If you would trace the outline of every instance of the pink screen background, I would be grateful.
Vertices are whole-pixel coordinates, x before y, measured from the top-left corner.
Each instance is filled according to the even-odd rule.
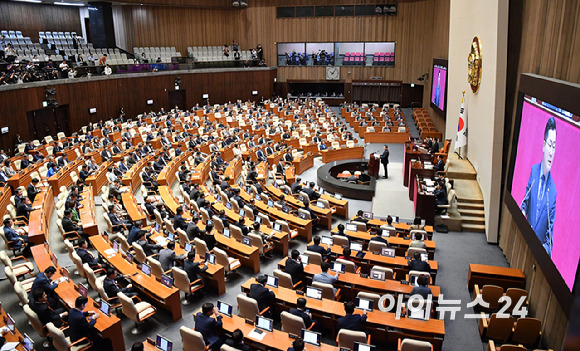
[[[434,67],[433,76],[431,102],[435,104],[436,89],[438,73],[441,72],[440,83],[440,101],[439,105],[438,105],[441,110],[443,110],[445,105],[445,99],[446,75],[447,71],[445,69],[437,68],[439,67]]]
[[[551,174],[557,188],[556,211],[553,235],[552,259],[567,285],[572,290],[580,256],[580,237],[575,226],[580,202],[576,200],[580,195],[577,167],[580,162],[579,154],[576,149],[578,140],[580,140],[580,129],[555,116],[557,133],[556,140],[556,147]],[[524,100],[521,122],[511,193],[516,203],[520,206],[524,196],[532,165],[536,164],[541,162],[543,155],[542,149],[545,126],[551,114]]]

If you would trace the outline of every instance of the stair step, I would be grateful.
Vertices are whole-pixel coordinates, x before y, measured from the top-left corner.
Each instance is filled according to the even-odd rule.
[[[465,224],[474,224],[485,225],[485,218],[476,216],[463,216],[462,214],[462,223]]]
[[[472,224],[464,223],[466,222],[462,223],[462,231],[474,232],[478,232],[485,233],[485,225]]]
[[[464,209],[458,208],[458,210],[462,216],[467,216],[480,217],[484,218],[485,216],[485,211],[481,209]]]
[[[478,204],[484,204],[483,199],[465,198],[459,198],[459,195],[457,199],[459,203],[460,202],[467,203]]]
[[[461,210],[463,209],[480,210],[484,210],[484,206],[483,204],[473,203],[469,203],[457,201],[457,208]]]

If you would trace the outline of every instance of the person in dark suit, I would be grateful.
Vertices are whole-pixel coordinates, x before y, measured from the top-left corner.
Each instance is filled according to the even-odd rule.
[[[441,155],[437,155],[438,161],[434,168],[435,172],[444,172],[445,168],[445,163],[443,160],[443,156]]]
[[[417,278],[417,282],[418,286],[413,287],[412,291],[410,293],[411,297],[413,295],[420,295],[423,299],[427,300],[428,298],[432,293],[431,289],[428,287],[429,281],[429,277],[426,275],[421,275]]]
[[[257,301],[259,310],[262,311],[268,307],[272,306],[276,298],[275,293],[266,287],[265,286],[267,279],[266,275],[261,275],[256,279],[257,283],[251,284],[249,293],[249,297],[254,299]]]
[[[337,324],[337,330],[345,329],[355,331],[362,331],[362,323],[366,322],[367,316],[365,312],[362,316],[358,314],[354,314],[355,304],[351,301],[347,301],[344,305],[346,315],[338,319]]]
[[[242,351],[251,351],[252,349],[251,347],[245,344],[244,343],[244,336],[242,331],[238,328],[232,333],[232,337],[226,340],[225,344],[234,348],[237,350]]]
[[[160,250],[158,259],[163,269],[163,271],[167,271],[171,269],[174,265],[175,261],[181,260],[185,259],[185,255],[176,255],[175,250],[174,252],[175,246],[175,241],[169,241],[166,248]]]
[[[6,238],[10,243],[9,244],[10,249],[14,250],[18,250],[24,248],[28,246],[28,236],[22,235],[17,232],[12,228],[13,222],[11,218],[7,218],[3,221],[4,227],[4,231]]]
[[[39,179],[37,178],[33,178],[31,182],[27,187],[26,189],[27,191],[27,196],[30,198],[31,202],[34,202],[34,200],[39,191],[37,188],[38,182],[39,184]]]
[[[21,201],[18,202],[16,209],[16,216],[19,217],[23,217],[27,219],[28,220],[30,216],[30,212],[32,212],[33,211],[30,199],[27,197],[22,197]]]
[[[426,272],[430,272],[430,267],[428,263],[421,260],[421,253],[419,252],[415,252],[414,255],[413,259],[408,261],[408,267],[410,271],[412,270]]]
[[[93,269],[97,269],[102,268],[102,266],[99,259],[94,257],[87,249],[88,247],[88,242],[83,238],[84,239],[79,239],[78,246],[76,250],[77,255],[81,258],[83,264],[86,263]]]
[[[201,333],[204,339],[205,344],[214,350],[218,350],[224,342],[219,333],[222,326],[222,317],[212,303],[204,303],[202,306],[202,310],[195,315],[195,330]],[[212,317],[213,314],[215,318]]]
[[[32,294],[35,290],[40,289],[47,294],[47,301],[51,308],[56,309],[58,305],[59,298],[55,291],[58,286],[59,282],[54,282],[50,279],[56,272],[56,268],[53,266],[48,266],[44,271],[40,273],[36,276],[31,288],[29,296],[29,300],[34,301],[34,297]]]
[[[68,316],[68,312],[61,308],[54,310],[49,305],[46,292],[40,288],[35,289],[37,290],[32,291],[33,301],[30,301],[29,305],[32,310],[37,314],[42,324],[46,324],[51,322],[58,328],[62,327],[63,322],[62,318],[66,318]]]
[[[85,235],[81,227],[79,226],[73,221],[72,216],[72,210],[70,209],[65,209],[64,214],[62,221],[62,226],[65,233],[68,232],[76,232],[79,236],[84,237],[85,237]]]
[[[293,341],[292,346],[287,349],[287,351],[303,351],[305,347],[305,343],[304,342],[301,338],[297,338],[297,339]]]
[[[388,169],[389,157],[389,153],[388,146],[386,145],[384,145],[384,150],[380,157],[381,163],[383,165],[385,174],[385,179],[389,178],[388,177]]]
[[[137,235],[137,240],[134,242],[141,246],[145,254],[148,256],[155,254],[162,248],[162,246],[158,244],[150,244],[148,241],[146,236],[147,232],[145,231],[139,231]]]
[[[176,213],[174,217],[174,228],[177,229],[181,229],[185,231],[187,230],[187,226],[188,226],[185,220],[182,215],[183,215],[183,209],[180,205],[176,210]]]
[[[132,225],[129,220],[123,220],[118,217],[116,213],[116,210],[115,205],[109,205],[109,211],[108,215],[114,230],[117,231],[115,232],[121,231],[125,228],[130,231],[132,227]]]
[[[287,259],[285,269],[286,273],[291,274],[293,285],[304,279],[304,268],[300,260],[300,252],[294,248],[291,253],[291,257]]]
[[[205,230],[203,230],[197,225],[199,221],[200,220],[199,215],[194,215],[191,222],[188,223],[186,230],[187,235],[189,240],[192,241],[196,238],[200,238],[205,235]]]
[[[447,193],[446,189],[441,182],[437,182],[436,188],[433,193],[435,197],[436,206],[437,205],[447,205],[448,203]]]
[[[298,194],[301,190],[302,192],[301,178],[296,178],[296,181],[292,184],[291,189],[292,194]]]
[[[319,199],[320,198],[320,194],[314,190],[315,183],[314,182],[310,182],[308,188],[304,188],[302,191],[306,193],[309,197],[310,201],[314,201]]]
[[[267,159],[267,157],[261,149],[259,149],[258,151],[257,149],[256,156],[260,162],[262,161],[266,161]]]
[[[309,329],[314,331],[318,329],[317,327],[318,325],[317,321],[312,320],[312,316],[310,312],[306,312],[306,304],[307,302],[305,298],[301,297],[297,299],[297,308],[290,308],[288,312],[303,319],[304,324],[306,329]]]
[[[331,249],[330,247],[326,249],[320,245],[321,240],[320,236],[315,236],[313,239],[313,245],[311,245],[307,246],[307,250],[310,251],[318,253],[321,255],[323,260],[326,260],[328,254],[330,253]]]
[[[94,351],[111,349],[112,347],[110,340],[105,340],[95,332],[93,328],[100,315],[92,311],[83,312],[89,299],[79,295],[75,301],[75,307],[70,309],[68,318],[70,342],[75,342],[84,337],[86,337],[91,340],[93,344],[90,350],[96,350]],[[90,320],[86,320],[88,316]]]
[[[128,245],[132,245],[133,242],[137,241],[137,238],[141,236],[140,233],[142,231],[143,223],[141,220],[137,220],[134,225],[131,229],[127,238]]]
[[[102,163],[112,160],[112,155],[110,151],[107,149],[103,149],[105,150],[101,151]]]
[[[524,197],[521,203],[521,208],[522,212],[530,224],[549,256],[552,254],[553,242],[553,229],[555,220],[556,202],[557,193],[555,182],[551,175],[551,169],[554,159],[556,144],[556,123],[553,116],[548,121],[545,128],[543,146],[543,157],[541,162],[532,166]]]
[[[117,277],[117,271],[112,268],[107,269],[106,277],[103,282],[103,288],[108,297],[111,298],[116,297],[119,292],[121,292],[127,296],[132,297],[137,295],[137,294],[130,283],[124,287],[120,287],[118,284],[118,280],[123,279],[123,277]]]
[[[206,271],[208,268],[207,264],[203,260],[200,262],[195,262],[195,251],[190,251],[187,256],[187,258],[184,262],[184,266],[183,268],[185,272],[186,272],[191,283],[201,278],[205,282],[205,281],[199,274]]]

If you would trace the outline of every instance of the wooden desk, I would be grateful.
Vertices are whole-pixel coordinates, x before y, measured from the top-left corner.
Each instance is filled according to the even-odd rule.
[[[180,298],[180,290],[174,287],[169,288],[162,284],[153,276],[148,276],[142,273],[135,263],[130,263],[120,254],[107,255],[106,250],[112,249],[111,245],[100,235],[89,237],[93,246],[106,261],[122,274],[129,276],[134,287],[144,294],[152,303],[166,310],[171,314],[174,323],[182,318]]]
[[[361,271],[368,274],[371,268],[376,265],[385,267],[392,268],[398,280],[406,280],[406,275],[409,271],[408,266],[408,259],[400,256],[388,257],[373,253],[365,250],[365,255],[362,259],[355,256],[358,253],[354,250],[351,254],[351,258],[355,261],[356,265],[361,267]],[[438,262],[430,259],[429,264],[431,271],[432,282],[435,283],[438,269]],[[331,255],[336,258],[342,255],[343,250],[342,246],[336,245],[331,246]],[[321,246],[327,248],[327,245],[321,244]]]
[[[402,232],[409,233],[410,224],[404,223],[400,222],[402,223],[393,223],[392,225],[396,228],[397,232]],[[371,219],[367,224],[369,226],[374,227],[378,227],[389,224],[385,221],[377,219]],[[427,233],[428,238],[431,239],[433,234],[433,226],[431,225],[425,225],[425,229],[424,229]]]
[[[109,317],[100,312],[98,308],[94,306],[94,301],[89,296],[85,311],[92,311],[101,315],[96,321],[94,328],[101,333],[102,337],[111,340],[113,346],[113,350],[118,351],[125,351],[124,339],[121,322],[119,318],[113,314]],[[60,283],[55,290],[58,295],[63,302],[69,309],[74,307],[76,298],[80,296],[73,280]],[[54,265],[50,258],[52,254],[48,246],[42,245],[36,245],[31,248],[32,255],[39,271],[43,271],[48,267]],[[61,266],[56,265],[57,271],[51,279],[55,280],[61,277],[60,270]]]
[[[305,153],[301,158],[292,162],[294,166],[295,170],[295,173],[299,175],[306,171],[307,170],[313,167],[314,157],[315,157],[314,153]]]
[[[210,169],[210,158],[208,157],[207,156],[203,163],[198,164],[192,172],[191,174],[191,178],[194,183],[199,184],[204,184],[208,176]]]
[[[348,204],[348,200],[343,199],[339,200],[335,198],[335,197],[328,194],[323,194],[322,193],[321,198],[327,200],[330,204],[336,208],[336,214],[340,215],[347,219],[349,214]]]
[[[84,198],[80,202],[83,207],[79,209],[79,214],[83,229],[83,232],[89,235],[98,235],[98,228],[97,223],[95,217],[95,207],[94,198],[92,195],[92,189],[93,188],[89,187],[84,189],[80,195]]]
[[[216,231],[214,231],[214,236],[216,240],[218,245],[227,252],[229,256],[239,259],[242,265],[250,267],[253,271],[254,275],[260,272],[260,262],[259,251],[257,247],[253,246],[248,246],[238,242],[232,237],[228,238],[220,234]]]
[[[371,334],[371,340],[374,345],[389,344],[396,345],[397,340],[396,335],[404,334],[406,335],[415,336],[420,339],[430,341],[433,345],[435,350],[441,350],[442,343],[445,335],[444,320],[432,319],[426,321],[406,318],[402,317],[398,319],[395,313],[385,312],[378,310],[374,310],[371,312],[367,312],[367,319],[365,325],[365,330]],[[286,311],[290,308],[296,306],[297,298],[304,297],[307,302],[306,306],[310,311],[315,319],[321,323],[322,329],[327,328],[333,331],[332,335],[336,335],[336,324],[339,317],[345,316],[344,306],[342,302],[326,299],[318,300],[298,295],[296,291],[280,287],[276,288],[268,287],[276,294],[276,304],[275,308],[276,312],[281,311]],[[243,284],[241,288],[244,293],[248,293],[251,284],[256,282],[255,278],[251,278]]]
[[[130,192],[125,192],[121,194],[122,198],[122,202],[125,208],[130,219],[134,222],[138,220],[144,221],[147,217],[143,210],[137,203],[135,196]]]
[[[181,205],[168,186],[159,186],[158,190],[163,203],[165,204],[170,212],[172,218],[175,214],[177,208]],[[192,218],[188,211],[184,211],[183,215],[185,219],[186,218]]]
[[[209,278],[209,284],[216,288],[219,296],[226,292],[225,277],[225,272],[224,267],[218,264],[211,264],[206,262],[209,268],[204,272],[199,273],[205,277]],[[181,245],[176,245],[174,250],[177,255],[183,255],[187,256],[188,252],[184,250],[185,243],[178,243]],[[164,236],[160,233],[155,233],[149,238],[157,243],[159,243],[155,238]],[[195,262],[199,262],[205,260],[205,258],[198,255],[196,255]],[[165,247],[167,245],[161,245]],[[192,246],[194,245],[192,242]]]
[[[291,207],[295,209],[302,208],[303,206],[302,202],[298,198],[291,195],[286,195],[278,188],[270,185],[265,187],[267,191],[271,194],[277,199],[282,195],[285,195],[284,202],[285,201]],[[320,219],[320,224],[326,226],[329,231],[332,225],[332,209],[322,209],[315,206],[315,203],[311,203],[310,207]]]
[[[525,289],[525,285],[526,277],[521,269],[501,267],[477,264],[470,264],[468,274],[468,289],[472,290],[474,285],[477,284],[480,286],[488,284],[498,285],[505,289],[512,288],[516,288]]]
[[[9,332],[3,336],[5,337],[6,343],[15,342],[20,342],[22,341],[24,337],[22,333],[15,327],[13,333]],[[1,309],[0,314],[0,327],[6,327],[7,325],[5,321],[7,317],[7,312],[3,309]],[[16,346],[15,350],[21,351],[25,351],[24,347],[21,342],[20,344]],[[15,323],[19,322],[19,321],[18,317],[15,321]],[[21,314],[17,316],[20,318]],[[11,317],[14,318],[14,316]]]
[[[432,164],[430,169],[423,162],[417,161],[410,161],[411,167],[409,175],[408,186],[409,200],[413,200],[416,184],[414,180],[418,177],[430,179],[434,179],[434,169]],[[432,222],[428,224],[433,224]]]
[[[322,157],[322,162],[325,163],[341,160],[356,159],[362,159],[364,156],[364,146],[356,146],[351,148],[342,147],[337,149],[329,150],[331,149],[323,150],[321,151]]]
[[[381,295],[388,293],[396,295],[401,294],[409,294],[414,287],[409,284],[401,284],[400,280],[387,279],[383,281],[367,278],[362,278],[359,274],[344,272],[346,273],[339,274],[337,282],[332,285],[341,289],[341,296],[348,300],[354,300],[358,292],[367,292]],[[313,274],[322,273],[321,266],[313,264],[309,264],[303,268],[307,279],[305,285],[311,285]],[[434,298],[438,298],[440,291],[440,286],[431,285],[430,287]],[[288,257],[284,257],[278,264],[279,269],[284,270]],[[330,274],[336,275],[336,273],[329,271]]]
[[[289,337],[288,333],[275,329],[271,332],[265,332],[266,334],[262,340],[259,340],[247,337],[254,328],[254,326],[246,323],[244,319],[236,315],[232,315],[232,317],[222,315],[222,329],[226,332],[231,335],[236,329],[240,329],[243,333],[244,337],[244,343],[255,347],[259,349],[285,351],[292,346],[293,339]],[[306,344],[305,350],[312,351],[318,350],[325,351],[338,351],[339,347],[321,343],[320,348],[309,344]],[[193,315],[197,314],[198,310]]]
[[[108,161],[100,166],[97,171],[86,178],[86,183],[92,187],[93,191],[93,196],[97,196],[101,191],[102,186],[108,183],[107,177],[106,176],[108,168],[112,165],[112,161]]]
[[[51,186],[41,188],[42,190],[37,194],[34,203],[31,205],[34,207],[41,206],[41,210],[35,210],[30,213],[28,233],[29,243],[32,245],[38,245],[48,241],[49,239],[49,224],[54,208],[54,199],[53,190]]]
[[[26,187],[30,184],[32,179],[31,174],[35,171],[39,173],[40,177],[46,177],[46,172],[44,175],[40,174],[39,170],[45,162],[38,162],[38,163],[31,165],[23,170],[21,170],[18,172],[8,180],[8,184],[10,185],[15,189],[21,186]]]
[[[243,161],[242,161],[241,157],[237,157],[233,159],[233,160],[226,168],[224,172],[224,177],[229,177],[230,179],[228,183],[230,186],[233,185],[240,175],[242,170]]]
[[[78,174],[78,166],[82,163],[84,163],[84,160],[76,159],[78,160],[73,161],[69,163],[63,168],[58,171],[58,172],[48,179],[48,181],[53,190],[54,195],[57,196],[60,194],[60,187],[62,186],[69,187],[74,184],[70,175],[73,171]]]
[[[171,160],[164,168],[159,174],[157,178],[157,183],[160,185],[167,185],[171,187],[177,179],[176,173],[181,165],[181,161],[185,160],[192,154],[189,152],[187,153],[183,153],[179,156]]]
[[[0,188],[0,214],[4,215],[5,214],[7,213],[7,207],[10,203],[10,199],[12,195],[10,188],[8,186],[4,186],[6,187]]]
[[[412,183],[416,185],[413,188],[413,196],[415,215],[416,217],[420,217],[425,220],[425,224],[434,225],[434,222],[436,203],[434,194],[426,191],[423,187],[421,183],[422,178],[416,176]]]
[[[365,143],[404,143],[408,141],[410,137],[410,133],[408,132],[366,132],[366,126],[364,136]],[[398,130],[398,126],[392,126],[390,130]]]
[[[409,177],[411,166],[411,161],[418,159],[425,161],[432,161],[433,157],[428,152],[428,151],[422,148],[418,148],[413,142],[405,142],[404,166],[403,169],[403,183],[405,187],[409,187]]]

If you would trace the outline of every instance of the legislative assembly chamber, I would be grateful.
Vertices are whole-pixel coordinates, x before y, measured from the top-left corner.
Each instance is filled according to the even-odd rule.
[[[574,226],[580,206],[579,146],[580,134],[580,2],[561,0],[166,0],[9,0],[0,2],[0,256],[0,350],[227,351],[237,350],[436,351],[458,350],[509,351],[580,350],[580,239]]]

